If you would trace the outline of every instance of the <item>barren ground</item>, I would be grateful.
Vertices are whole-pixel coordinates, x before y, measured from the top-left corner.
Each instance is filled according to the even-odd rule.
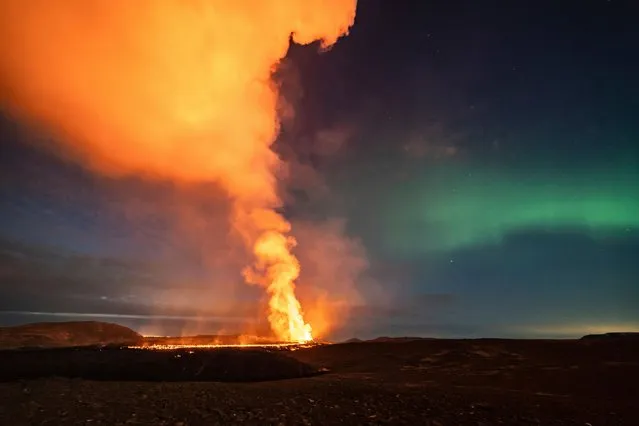
[[[328,345],[288,352],[252,350],[218,350],[151,353],[140,351],[81,349],[0,352],[0,425],[102,425],[147,424],[151,425],[300,424],[330,425],[335,424],[476,425],[637,425],[639,417],[639,344],[635,341],[612,340],[607,341],[427,340],[402,342],[362,343]],[[308,377],[246,383],[228,382],[302,376]],[[318,375],[320,367],[327,367],[331,372]]]

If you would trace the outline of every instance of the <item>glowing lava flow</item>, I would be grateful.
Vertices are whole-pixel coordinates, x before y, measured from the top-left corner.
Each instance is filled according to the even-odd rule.
[[[290,342],[288,343],[256,344],[198,344],[194,345],[182,344],[163,344],[141,345],[129,346],[126,348],[133,349],[156,350],[174,350],[187,349],[191,350],[198,349],[235,348],[257,348],[274,349],[294,351],[295,350],[304,348],[308,348],[319,345],[319,343],[307,343],[305,344]]]

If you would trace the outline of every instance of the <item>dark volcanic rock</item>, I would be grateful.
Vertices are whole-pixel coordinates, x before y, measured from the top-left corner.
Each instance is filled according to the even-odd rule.
[[[48,370],[52,374],[71,376],[80,373],[91,380],[48,378],[0,382],[0,425],[163,425],[167,426],[258,425],[449,425],[462,426],[515,425],[574,426],[595,425],[636,426],[639,395],[637,346],[606,339],[590,345],[578,340],[431,340],[323,345],[286,352],[249,349],[222,349],[170,351],[59,349],[0,352],[0,370],[15,376],[20,370],[32,377],[48,363],[58,367]],[[282,373],[294,375],[311,369],[309,365],[326,366],[331,373],[298,380],[262,381],[258,383],[208,383],[196,382],[218,377],[251,378],[282,377]],[[127,380],[119,381],[94,380],[99,378]]]
[[[9,381],[50,377],[63,377],[113,381],[208,381],[243,382],[277,380],[314,376],[323,371],[279,352],[260,349],[223,348],[207,349],[154,350],[119,348],[85,348],[72,348],[0,351],[0,381]]]
[[[81,322],[55,322],[27,324],[13,327],[0,327],[0,349],[38,348],[108,345],[130,345],[139,343],[143,340],[142,336],[129,328],[116,324],[91,321]]]

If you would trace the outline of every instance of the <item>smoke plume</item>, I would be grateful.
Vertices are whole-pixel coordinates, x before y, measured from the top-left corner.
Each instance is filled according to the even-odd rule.
[[[243,271],[247,281],[264,287],[270,296],[269,323],[278,337],[288,340],[309,340],[312,336],[293,291],[301,266],[291,251],[296,242],[289,236],[290,224],[275,210],[282,204],[277,189],[277,177],[284,164],[270,148],[280,130],[277,114],[278,92],[270,76],[287,51],[290,37],[300,45],[319,40],[326,49],[347,33],[355,18],[356,0],[164,0],[69,0],[54,2],[46,0],[0,1],[0,101],[3,109],[19,120],[54,135],[61,153],[100,173],[116,177],[135,175],[181,183],[217,182],[232,201],[231,223],[256,258],[254,266]]]

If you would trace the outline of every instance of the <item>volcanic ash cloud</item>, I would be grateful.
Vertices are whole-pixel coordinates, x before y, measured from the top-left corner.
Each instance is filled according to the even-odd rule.
[[[208,0],[140,0],[133,2],[126,0],[25,0],[0,2],[0,100],[3,110],[19,120],[54,134],[63,153],[97,172],[111,176],[136,175],[184,183],[216,181],[233,201],[232,224],[255,255],[255,266],[244,271],[248,281],[264,286],[270,297],[269,319],[274,332],[283,340],[309,340],[312,335],[293,290],[301,266],[289,250],[294,246],[289,223],[274,210],[280,205],[276,177],[281,162],[271,148],[279,127],[276,111],[277,91],[270,77],[279,60],[286,55],[290,38],[303,45],[319,39],[328,48],[354,24],[356,0]]]

